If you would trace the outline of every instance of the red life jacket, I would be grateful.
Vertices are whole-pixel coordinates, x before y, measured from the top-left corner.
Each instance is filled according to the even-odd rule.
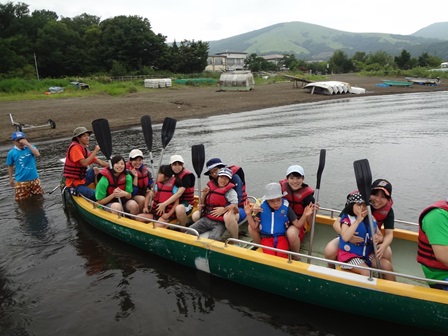
[[[143,163],[137,170],[136,168],[136,170],[138,174],[138,190],[137,194],[142,195],[146,195],[146,191],[149,186],[148,187],[150,176],[150,174],[147,168]],[[130,161],[129,160],[126,164],[126,169],[131,170],[133,167]]]
[[[228,168],[232,171],[232,175],[233,175],[237,174],[240,178],[243,184],[242,185],[242,192],[241,199],[238,205],[240,207],[244,207],[244,204],[247,199],[246,185],[245,180],[245,175],[243,170],[240,166],[234,165],[233,165],[226,167]]]
[[[71,149],[75,146],[79,146],[82,150],[84,154],[84,158],[87,158],[91,153],[83,146],[74,140],[69,146],[66,152],[64,167],[63,172],[63,176],[67,178],[79,179],[80,180],[84,179],[86,174],[87,168],[80,163],[71,161],[70,157],[70,153]]]
[[[386,219],[392,207],[393,203],[392,199],[388,199],[387,203],[381,208],[379,209],[373,209],[372,214],[375,218],[377,221],[377,223],[378,229],[381,229],[385,219]]]
[[[302,201],[315,192],[312,188],[305,184],[302,185],[302,188],[293,192],[286,179],[280,181],[282,188],[282,192],[286,191],[288,194],[284,198],[288,200],[290,206],[299,219],[300,219],[303,213],[305,207]]]
[[[234,184],[229,182],[224,188],[221,188],[212,180],[207,183],[207,185],[210,189],[210,190],[206,197],[204,211],[203,215],[208,218],[214,220],[223,222],[224,220],[223,215],[217,217],[210,214],[211,211],[216,207],[224,207],[229,204],[225,196],[226,192],[234,187]]]
[[[186,188],[182,195],[180,199],[180,202],[185,201],[192,205],[194,205],[194,188],[195,190],[194,184],[192,187]],[[188,174],[190,174],[194,176],[192,173],[185,168],[183,168],[183,169],[177,176],[181,179]]]
[[[107,178],[109,185],[107,189],[107,195],[111,195],[117,187],[118,187],[123,190],[127,189],[126,188],[126,178],[127,172],[126,170],[118,176],[118,177],[113,174],[110,168],[104,168],[98,173]]]
[[[173,189],[175,186],[175,180],[176,180],[174,176],[173,176],[163,183],[157,182],[157,191],[154,198],[153,203],[151,210],[151,212],[155,213],[157,205],[164,202],[170,198],[173,194]],[[165,209],[165,213],[168,213],[172,208],[174,203],[170,203]]]
[[[444,270],[448,270],[448,267],[443,264],[436,258],[432,247],[425,232],[423,231],[422,226],[422,221],[425,215],[430,211],[434,209],[439,208],[448,211],[448,201],[442,200],[437,202],[423,210],[419,217],[419,225],[418,242],[417,261],[422,264],[428,267],[438,269]],[[436,222],[432,225],[438,225]]]

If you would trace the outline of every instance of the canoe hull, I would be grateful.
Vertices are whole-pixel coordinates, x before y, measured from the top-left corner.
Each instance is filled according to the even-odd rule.
[[[257,289],[296,300],[369,317],[436,331],[448,331],[448,293],[422,286],[418,286],[362,276],[353,273],[327,268],[325,264],[310,264],[286,259],[265,254],[257,250],[253,250],[162,228],[156,228],[151,224],[140,223],[99,209],[83,199],[69,195],[74,206],[84,220],[96,228],[131,245],[189,267]],[[327,241],[329,235],[322,232],[330,230],[331,219],[318,220],[315,238],[320,236]],[[314,245],[316,250],[325,243],[316,241]],[[415,245],[415,241],[408,244]]]

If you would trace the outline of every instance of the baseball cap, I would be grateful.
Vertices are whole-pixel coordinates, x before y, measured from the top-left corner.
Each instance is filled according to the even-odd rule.
[[[180,155],[172,155],[170,158],[170,164],[173,164],[175,162],[182,162],[180,163],[184,164],[184,161],[182,156]]]
[[[264,196],[263,197],[264,200],[269,200],[283,197],[288,194],[287,193],[286,191],[284,192],[283,193],[281,187],[280,183],[276,182],[272,183],[270,183],[265,186],[266,192]]]
[[[216,167],[223,166],[221,167],[226,167],[226,165],[220,160],[222,159],[217,158],[213,158],[209,160],[208,160],[206,164],[207,171],[203,174],[205,175],[209,175],[210,174],[210,170]]]
[[[129,159],[134,159],[138,157],[139,157],[143,158],[143,154],[141,150],[137,149],[133,149],[133,151],[132,149],[129,155]]]
[[[383,190],[386,195],[386,196],[391,197],[392,191],[392,186],[389,181],[388,181],[384,179],[377,179],[372,183],[371,190]]]
[[[355,192],[351,192],[347,197],[347,204],[352,204],[356,203],[360,204],[361,203],[365,203],[364,199],[362,197],[361,193],[357,191]]]
[[[25,133],[21,132],[22,131],[18,131],[13,133],[12,132],[11,140],[14,141],[18,139],[22,139],[27,137],[26,136]]]
[[[292,173],[295,172],[303,176],[304,176],[304,169],[299,165],[291,165],[287,170],[286,176],[288,176]]]
[[[230,179],[231,179],[233,174],[232,175],[232,171],[228,168],[221,168],[218,172],[218,176],[225,176],[229,178]]]
[[[78,127],[74,129],[73,134],[73,140],[79,136],[83,134],[88,133],[90,136],[93,132],[86,129],[88,128],[82,127]]]

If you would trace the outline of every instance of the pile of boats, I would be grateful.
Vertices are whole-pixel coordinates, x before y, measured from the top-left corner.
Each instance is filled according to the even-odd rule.
[[[319,82],[314,82],[306,84],[303,88],[307,90],[312,94],[316,93],[319,94],[333,95],[342,94],[362,94],[367,92],[364,88],[353,86],[346,82],[336,81],[317,81]]]

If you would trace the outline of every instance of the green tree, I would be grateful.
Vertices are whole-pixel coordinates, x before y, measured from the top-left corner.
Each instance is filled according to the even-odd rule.
[[[407,70],[412,68],[413,67],[413,63],[416,63],[415,60],[413,61],[409,52],[403,49],[400,55],[401,56],[396,56],[395,55],[394,60],[397,65],[399,69]]]
[[[110,70],[115,61],[126,67],[128,71],[133,71],[141,69],[145,66],[151,66],[157,63],[158,58],[166,51],[165,37],[160,34],[156,35],[151,29],[150,23],[148,19],[137,16],[118,16],[113,18],[102,21],[99,26],[101,31],[100,38],[102,65],[105,69]]]
[[[339,73],[347,73],[353,71],[355,67],[351,59],[349,59],[347,55],[342,51],[340,50],[336,50],[333,54],[333,55],[329,60],[329,67],[332,72]]]
[[[176,55],[174,48],[172,54],[172,60],[178,64],[172,64],[171,68],[176,68],[176,72],[185,73],[196,73],[203,72],[207,66],[207,62],[209,45],[207,42],[198,41],[198,42],[193,41],[183,40],[179,46]]]

